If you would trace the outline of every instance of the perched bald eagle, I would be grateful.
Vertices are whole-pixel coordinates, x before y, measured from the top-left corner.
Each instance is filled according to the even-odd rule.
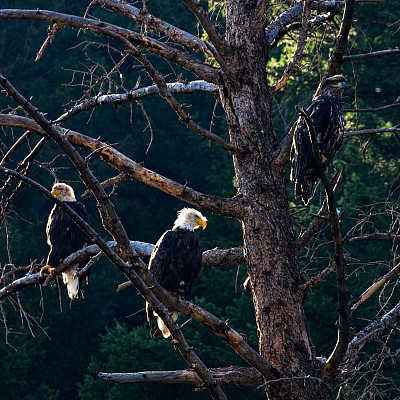
[[[326,167],[331,163],[336,153],[342,144],[344,132],[344,121],[341,101],[343,92],[347,85],[344,77],[340,75],[336,75],[325,80],[322,85],[318,97],[307,107],[306,111],[310,117],[313,123],[319,145],[321,160]],[[318,178],[318,174],[312,151],[312,147],[309,133],[305,121],[300,117],[296,123],[293,139],[291,154],[292,167],[290,179],[295,182],[295,197],[301,196],[306,206],[313,195],[313,187]]]
[[[178,212],[178,216],[175,222],[172,230],[168,230],[160,237],[153,250],[150,259],[148,268],[160,285],[169,291],[183,298],[187,298],[194,282],[198,279],[202,268],[202,253],[200,245],[193,230],[201,227],[205,229],[207,225],[207,219],[197,210],[190,208],[184,208]],[[157,319],[158,328],[166,339],[170,336],[170,332],[159,316]],[[150,324],[151,313],[157,316],[146,303],[147,317]],[[170,309],[173,319],[177,320],[177,312]]]
[[[90,239],[72,219],[72,218],[56,204],[51,211],[48,220],[46,228],[47,242],[50,246],[50,250],[47,260],[47,264],[41,271],[42,276],[45,271],[51,272],[64,259],[71,254],[92,243]],[[74,192],[71,186],[63,183],[55,183],[52,188],[52,194],[68,204],[83,220],[90,224],[90,219],[88,214],[84,205],[76,200]],[[76,275],[83,266],[78,263],[69,268],[62,273],[63,281],[67,286],[68,296],[72,299],[79,298],[83,298],[83,293],[80,287],[84,281],[88,282],[89,274],[89,270],[84,273],[80,278]]]

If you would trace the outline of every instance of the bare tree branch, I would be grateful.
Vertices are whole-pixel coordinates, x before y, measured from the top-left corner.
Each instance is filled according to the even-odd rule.
[[[363,60],[378,57],[390,55],[396,55],[400,54],[400,49],[398,48],[394,48],[396,49],[389,49],[383,50],[367,53],[355,55],[343,56],[342,61],[342,63],[346,62],[350,62]]]
[[[342,21],[338,35],[336,38],[336,42],[333,49],[329,60],[328,61],[328,66],[324,74],[322,81],[324,81],[326,78],[336,74],[339,69],[345,52],[347,47],[348,41],[348,36],[353,23],[353,19],[355,3],[355,0],[346,0],[343,15]]]
[[[84,101],[81,103],[73,107],[54,121],[54,123],[63,123],[65,120],[70,118],[83,111],[87,111],[99,105],[108,104],[117,104],[134,101],[150,95],[159,94],[159,90],[156,85],[152,85],[143,88],[135,89],[125,93],[119,94],[112,94],[97,96]],[[187,83],[176,82],[167,84],[168,90],[172,93],[178,93],[191,94],[196,91],[206,91],[211,92],[218,91],[218,87],[211,83],[204,81],[194,81]]]
[[[328,204],[325,198],[322,205],[321,205],[320,209],[317,213],[317,215],[309,225],[305,231],[300,235],[296,242],[296,251],[299,253],[313,238],[315,234],[324,221],[323,217],[327,217],[329,215]],[[333,187],[333,192],[335,193],[342,180],[343,176],[343,172],[339,172],[332,178],[331,184]]]
[[[298,65],[301,60],[303,56],[304,50],[307,43],[307,39],[310,28],[309,24],[311,0],[307,0],[303,2],[303,13],[302,17],[301,30],[297,41],[297,45],[295,51],[280,80],[276,85],[271,88],[272,92],[275,93],[285,86],[288,81],[293,74],[299,69]]]
[[[123,384],[130,383],[151,382],[155,382],[171,384],[175,384],[179,383],[199,385],[201,382],[193,370],[188,370],[162,371],[148,371],[132,373],[115,373],[99,372],[98,377],[104,380]],[[232,366],[225,368],[210,368],[210,371],[220,386],[258,386],[264,384],[265,379],[257,370],[250,368]]]
[[[162,176],[146,168],[130,159],[106,143],[64,128],[54,126],[52,127],[58,131],[71,143],[80,147],[88,149],[96,153],[113,167],[129,176],[133,179],[155,188],[174,197],[178,198],[208,211],[227,216],[237,218],[241,217],[243,210],[242,202],[240,198],[228,199],[213,195],[209,195],[196,191],[185,185],[180,184]],[[43,131],[35,122],[28,118],[12,115],[8,115],[0,114],[0,125],[4,126],[15,127],[26,129],[30,129],[43,135]]]
[[[183,1],[196,17],[207,34],[210,41],[213,45],[207,44],[209,48],[211,53],[215,59],[221,67],[229,76],[234,77],[230,69],[228,64],[226,63],[225,58],[231,51],[225,39],[221,36],[216,28],[212,23],[206,11],[202,7],[200,2],[196,0],[183,0]]]
[[[101,4],[111,7],[120,13],[129,17],[139,24],[143,24],[145,27],[163,34],[173,40],[191,48],[197,52],[202,52],[212,54],[208,49],[204,41],[193,35],[168,23],[167,22],[152,15],[145,9],[139,9],[128,3],[118,0],[96,0]]]
[[[355,335],[349,344],[345,357],[342,362],[340,368],[344,376],[351,371],[352,367],[357,360],[361,349],[367,344],[380,339],[384,332],[396,326],[400,320],[400,303],[399,303],[387,313],[369,324]]]
[[[385,284],[391,280],[391,279],[399,274],[400,268],[400,264],[398,264],[394,267],[386,274],[377,281],[366,290],[358,297],[352,301],[352,303],[350,311],[352,312],[356,310],[359,306],[369,298],[379,289]]]
[[[378,112],[382,111],[395,107],[399,107],[400,105],[400,95],[399,97],[394,103],[379,107],[375,108],[365,109],[343,109],[343,112],[350,113],[361,113]]]
[[[0,12],[0,19],[24,19],[49,21],[96,32],[114,39],[120,40],[124,38],[124,43],[133,43],[142,46],[149,52],[164,58],[192,72],[200,78],[214,83],[218,83],[218,70],[200,61],[195,57],[186,52],[171,47],[159,41],[137,33],[106,22],[45,10],[12,10],[2,9]]]
[[[328,380],[332,380],[337,375],[339,365],[345,354],[349,342],[350,334],[350,314],[347,299],[347,293],[346,280],[344,266],[343,243],[340,228],[339,218],[337,212],[335,197],[332,187],[328,179],[326,178],[321,160],[316,133],[311,119],[305,110],[298,108],[299,113],[303,118],[308,128],[312,149],[317,171],[326,192],[332,234],[334,242],[335,259],[337,278],[338,304],[339,311],[338,334],[338,339],[335,348],[328,359],[324,366],[324,373]]]
[[[348,132],[344,134],[344,139],[346,139],[352,137],[366,135],[371,135],[375,134],[391,132],[395,132],[395,133],[400,131],[400,125],[396,125],[396,126],[390,128],[370,129],[355,131]]]
[[[301,1],[296,3],[290,8],[277,17],[267,28],[266,32],[268,44],[269,42],[270,46],[278,36],[282,36],[290,30],[291,24],[297,21],[302,11],[303,7],[303,2]],[[325,1],[317,2],[315,1],[311,3],[311,9],[320,11],[324,11],[339,12],[340,8],[344,3],[343,1]],[[296,25],[296,30],[298,27]]]

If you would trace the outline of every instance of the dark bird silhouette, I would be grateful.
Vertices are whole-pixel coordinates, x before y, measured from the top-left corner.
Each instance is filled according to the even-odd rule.
[[[326,168],[331,162],[342,144],[344,132],[344,121],[342,109],[342,93],[347,86],[345,78],[341,75],[336,75],[325,80],[322,85],[318,97],[305,109],[312,120],[317,138],[322,162]],[[303,118],[300,117],[297,121],[294,130],[293,140],[291,152],[291,162],[292,162],[290,179],[295,182],[295,197],[301,197],[306,206],[313,195],[313,187],[318,178],[315,160],[313,156],[311,141],[307,126]]]
[[[172,230],[168,230],[160,237],[153,250],[150,259],[148,268],[160,285],[170,292],[183,298],[187,298],[191,290],[193,284],[199,277],[202,267],[202,253],[200,245],[193,230],[201,227],[205,229],[207,225],[207,219],[197,210],[190,208],[184,208],[178,212],[178,217],[175,222]],[[170,336],[170,332],[163,322],[147,303],[146,305],[147,317],[149,324],[151,320],[151,314],[157,315],[157,320],[158,328],[166,339]],[[169,310],[173,319],[177,320],[177,312],[173,310]]]
[[[56,204],[51,211],[48,220],[46,228],[47,242],[50,246],[50,251],[48,255],[46,266],[41,269],[41,276],[47,271],[51,273],[66,257],[92,243],[92,242],[85,232],[76,224],[68,214]],[[80,287],[84,281],[88,282],[90,272],[88,270],[78,278],[78,273],[83,266],[78,263],[67,269],[62,273],[63,281],[67,286],[68,296],[72,299],[79,298],[83,298],[83,293]],[[55,183],[52,188],[52,194],[65,202],[84,220],[90,224],[90,219],[88,214],[84,205],[76,200],[74,192],[71,186],[63,183]]]

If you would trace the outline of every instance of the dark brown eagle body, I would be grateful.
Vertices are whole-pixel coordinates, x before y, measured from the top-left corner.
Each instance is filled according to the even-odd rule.
[[[60,264],[66,257],[92,243],[91,239],[87,235],[73,220],[64,210],[56,204],[51,211],[48,220],[46,228],[47,242],[50,246],[50,250],[47,260],[47,265],[42,269],[50,272]],[[88,270],[78,278],[77,273],[85,266],[78,263],[64,270],[62,274],[64,283],[67,285],[68,295],[71,299],[79,298],[83,298],[83,294],[81,287],[84,281],[88,282],[90,271]],[[56,183],[53,187],[52,194],[56,196],[68,205],[86,222],[90,225],[90,218],[84,205],[76,200],[73,190],[70,186],[63,183]]]
[[[321,94],[307,107],[306,111],[312,120],[315,130],[319,146],[321,156],[321,160],[326,167],[330,164],[342,144],[344,132],[344,122],[341,99],[343,90],[346,88],[346,82],[343,76],[339,75],[327,79],[323,84],[321,88]],[[318,178],[318,174],[312,151],[312,147],[310,137],[307,126],[303,119],[300,117],[296,124],[293,139],[291,154],[292,167],[291,170],[291,180],[295,182],[295,197],[301,196],[304,203],[306,206],[313,195],[313,187]]]
[[[179,228],[166,231],[157,242],[152,253],[149,264],[149,269],[152,273],[155,279],[167,290],[183,297],[187,298],[191,290],[193,284],[198,278],[202,269],[202,253],[200,245],[194,232],[186,229]]]
[[[186,299],[190,292],[193,284],[198,278],[202,269],[202,252],[198,239],[193,231],[201,226],[204,230],[207,225],[207,220],[199,211],[189,208],[184,208],[178,212],[178,217],[175,222],[173,229],[165,232],[156,243],[152,252],[149,263],[149,270],[160,285],[170,292]],[[158,330],[162,332],[163,336],[168,339],[170,332],[162,320],[151,308],[149,304],[146,304],[147,318],[150,325],[153,313],[157,318]],[[169,310],[173,319],[177,319],[178,313],[174,310]],[[153,334],[156,336],[158,331]]]

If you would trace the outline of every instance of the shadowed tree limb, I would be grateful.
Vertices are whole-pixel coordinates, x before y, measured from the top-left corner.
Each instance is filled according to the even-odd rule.
[[[345,276],[344,266],[343,243],[340,228],[339,218],[337,211],[334,192],[330,183],[325,175],[323,166],[321,160],[317,138],[312,120],[304,109],[297,108],[301,117],[303,117],[308,129],[312,146],[313,156],[318,174],[325,189],[326,193],[329,212],[329,216],[334,244],[335,259],[337,278],[338,304],[339,311],[338,332],[338,339],[335,347],[324,366],[324,373],[328,381],[333,380],[338,373],[338,367],[344,356],[349,342],[350,334],[350,315],[347,297],[346,277]]]
[[[228,199],[213,195],[204,194],[194,190],[187,186],[178,183],[154,172],[133,161],[106,143],[64,128],[52,126],[71,143],[96,153],[104,160],[116,169],[122,172],[133,179],[155,188],[165,193],[199,207],[207,211],[234,218],[241,218],[243,211],[243,206],[240,198]],[[0,114],[0,126],[18,127],[25,129],[30,129],[42,135],[44,134],[43,129],[30,118]]]
[[[336,74],[339,69],[342,62],[343,57],[347,47],[349,33],[353,23],[353,19],[355,3],[355,0],[346,0],[343,15],[342,21],[339,33],[337,37],[336,36],[336,41],[329,60],[328,61],[328,66],[325,72],[323,77],[322,82],[327,78]]]
[[[186,52],[176,49],[156,40],[151,38],[106,22],[67,14],[44,10],[22,10],[0,9],[0,19],[20,19],[39,20],[53,22],[96,32],[111,38],[121,41],[121,39],[143,47],[150,53],[157,55],[185,68],[200,78],[214,83],[218,83],[218,69],[208,65]]]

